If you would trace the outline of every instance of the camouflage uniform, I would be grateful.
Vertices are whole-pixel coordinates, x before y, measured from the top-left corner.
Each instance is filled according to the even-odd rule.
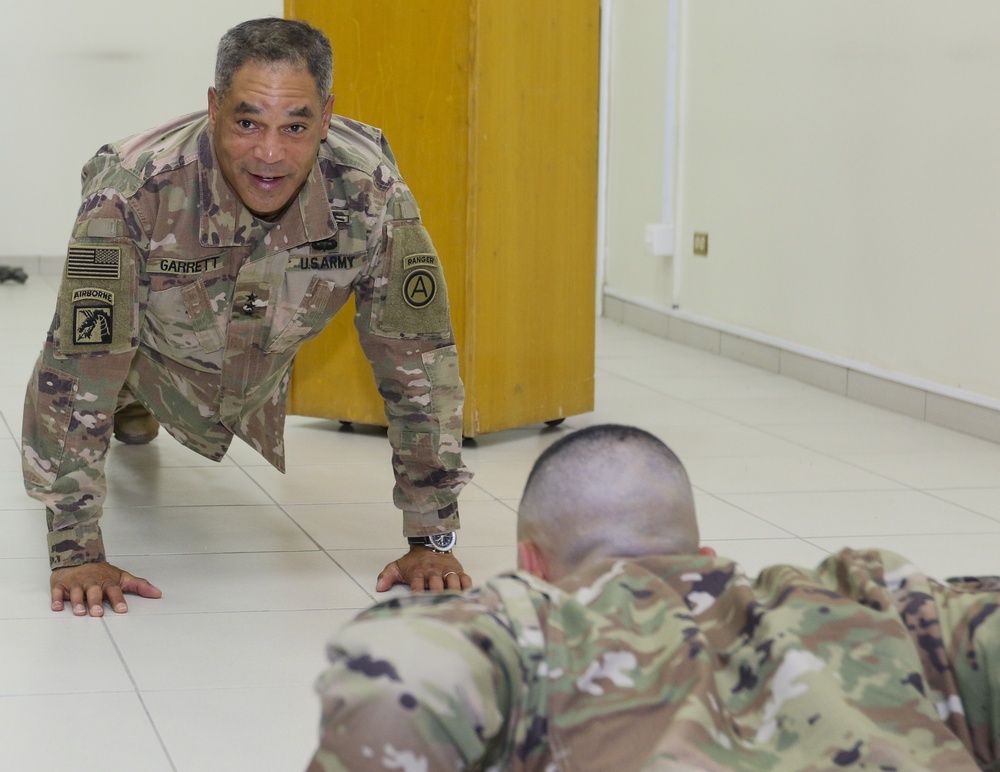
[[[318,334],[353,293],[356,303],[355,324],[385,403],[396,478],[393,501],[403,510],[405,535],[428,535],[458,528],[457,494],[471,476],[461,463],[463,397],[442,269],[411,193],[400,177],[390,150],[379,130],[336,116],[304,187],[279,220],[270,224],[254,218],[226,184],[213,151],[205,113],[196,113],[101,149],[83,169],[83,202],[74,228],[55,317],[27,391],[22,447],[27,492],[47,507],[52,568],[106,559],[99,523],[106,492],[104,467],[120,393],[142,402],[176,440],[210,459],[221,460],[235,434],[282,472],[284,468],[283,432],[286,397],[294,354],[302,343]]]
[[[465,595],[411,596],[385,602],[363,613],[334,637],[328,651],[332,664],[316,683],[323,702],[321,743],[309,770],[589,770],[936,770],[996,769],[1000,708],[1000,585],[954,587],[933,582],[893,552],[844,550],[812,572],[778,565],[751,581],[730,560],[700,556],[661,556],[603,561],[553,586],[522,572],[504,575]]]

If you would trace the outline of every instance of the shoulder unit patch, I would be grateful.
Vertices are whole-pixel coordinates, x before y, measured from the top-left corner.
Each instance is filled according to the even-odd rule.
[[[80,287],[72,290],[70,301],[72,312],[72,342],[74,346],[88,347],[93,346],[110,346],[113,340],[115,295],[112,291],[95,287]]]
[[[403,283],[403,297],[407,304],[413,308],[422,308],[432,302],[436,293],[436,280],[431,272],[425,269],[417,269],[409,272],[405,277]]]
[[[424,227],[418,223],[396,223],[387,268],[384,299],[376,303],[377,327],[380,334],[396,337],[430,338],[450,335],[450,318],[445,278],[439,258]]]

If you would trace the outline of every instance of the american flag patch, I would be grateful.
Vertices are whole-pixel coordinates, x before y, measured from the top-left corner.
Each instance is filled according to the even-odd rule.
[[[91,278],[120,279],[121,246],[95,246],[71,245],[68,252],[66,277],[71,278]]]

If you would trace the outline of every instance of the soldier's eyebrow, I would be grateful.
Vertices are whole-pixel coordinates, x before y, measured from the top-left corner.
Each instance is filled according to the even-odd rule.
[[[236,106],[235,110],[235,114],[261,115],[265,111],[259,106],[243,101]],[[308,105],[289,109],[286,114],[288,117],[299,118],[310,118],[314,117],[314,113]]]
[[[263,110],[258,106],[242,101],[235,109],[236,114],[250,114],[257,115],[262,114]]]

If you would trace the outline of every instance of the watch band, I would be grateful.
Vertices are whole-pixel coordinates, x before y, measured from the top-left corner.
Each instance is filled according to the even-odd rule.
[[[457,534],[453,531],[428,536],[414,537],[408,537],[408,543],[412,546],[423,546],[431,550],[440,554],[448,554],[454,549],[457,543]]]

